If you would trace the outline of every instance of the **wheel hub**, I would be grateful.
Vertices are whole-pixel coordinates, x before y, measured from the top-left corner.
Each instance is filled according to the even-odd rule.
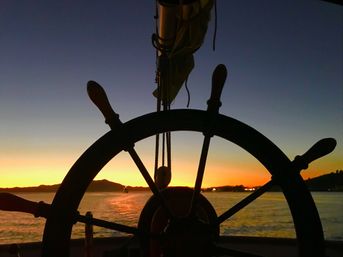
[[[202,195],[200,195],[195,214],[190,217],[188,215],[193,194],[193,190],[185,187],[171,187],[161,191],[166,200],[174,216],[171,219],[160,205],[159,200],[152,196],[143,209],[139,221],[139,228],[146,232],[161,235],[156,239],[142,239],[142,244],[146,245],[146,253],[144,256],[154,257],[161,256],[167,257],[198,256],[210,256],[210,252],[213,244],[219,233],[219,227],[216,222],[217,216],[215,210],[207,199]]]
[[[162,237],[161,244],[162,251],[164,256],[210,256],[210,254],[215,236],[214,237],[214,232],[210,225],[203,222],[197,219],[185,218],[175,219],[170,220],[166,227]]]

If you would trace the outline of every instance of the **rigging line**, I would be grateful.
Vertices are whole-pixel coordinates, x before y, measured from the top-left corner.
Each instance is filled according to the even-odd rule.
[[[185,88],[187,92],[187,106],[186,104],[187,108],[189,108],[190,102],[190,92],[188,86],[188,76],[185,81]]]
[[[161,82],[160,73],[158,69],[156,72],[157,94],[157,97],[156,102],[157,106],[156,107],[156,111],[159,112],[161,111],[161,89]],[[159,155],[159,149],[160,135],[158,132],[155,137],[155,162],[154,173],[154,177],[155,177],[157,169],[158,169]],[[158,65],[157,63],[156,66]]]
[[[218,1],[214,0],[214,16],[215,14],[214,21],[214,30],[213,39],[212,43],[213,51],[215,51],[216,44],[217,30],[217,2]]]
[[[160,111],[161,102],[160,101],[161,97],[160,82],[160,76],[158,66],[158,51],[159,51],[155,46],[155,63],[156,71],[155,78],[155,82],[157,85],[157,90],[156,111]],[[155,154],[154,173],[154,179],[156,176],[156,172],[158,168],[159,156],[159,143],[160,139],[159,138],[159,134],[156,134],[155,139]],[[158,10],[158,5],[157,0],[155,2],[155,13],[154,17],[155,23],[155,35],[159,34],[158,33],[158,27],[157,23],[159,15]],[[155,36],[153,34],[152,39],[152,44],[154,47],[154,40]]]
[[[157,0],[155,2],[155,14],[154,18],[155,22],[155,34],[152,35],[152,44],[155,49],[156,57],[156,74],[155,81],[157,85],[157,112],[163,111],[170,110],[170,93],[168,89],[170,74],[169,60],[168,59],[167,54],[170,50],[166,42],[171,39],[164,39],[159,36],[159,28],[158,24],[159,14],[159,6]],[[164,166],[167,159],[167,165],[170,169],[171,163],[171,147],[170,132],[165,132],[161,134],[156,134],[155,139],[155,176],[159,165],[159,157],[161,157],[162,166]],[[162,135],[162,142],[160,138]],[[162,147],[160,144],[162,143]]]
[[[170,171],[171,169],[171,133],[172,132],[168,131],[164,133],[166,137],[166,149],[167,155],[166,160],[167,158],[167,166]],[[172,108],[170,108],[171,106],[169,102],[168,102],[166,106],[166,110],[170,110]]]
[[[158,168],[159,154],[159,134],[156,134],[155,139],[155,162],[154,167],[155,165],[154,170],[154,179],[156,176],[156,172]]]
[[[171,133],[169,130],[166,135],[167,139],[167,166],[170,171],[171,169]]]
[[[155,38],[158,37],[158,24],[157,26],[159,16],[158,9],[158,5],[157,0],[155,2],[155,13],[154,17],[155,23],[155,35],[152,36],[152,43],[155,48],[155,63],[156,73],[155,82],[157,85],[157,91],[158,89],[157,96],[157,112],[158,110],[159,112],[161,103],[160,102],[161,97],[160,82],[160,73],[159,66],[158,55],[159,49],[154,46],[154,42],[160,40]]]
[[[163,133],[162,142],[162,166],[164,166],[165,160],[165,133]]]

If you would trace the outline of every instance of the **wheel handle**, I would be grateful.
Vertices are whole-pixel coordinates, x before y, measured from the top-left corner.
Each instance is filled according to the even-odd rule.
[[[50,210],[50,205],[43,202],[42,201],[38,202],[33,202],[17,196],[9,193],[0,193],[0,210],[8,211],[12,211],[23,212],[32,214],[36,217],[43,217],[47,218]]]
[[[89,96],[92,101],[98,108],[101,112],[105,118],[105,123],[109,125],[111,129],[113,129],[117,127],[122,124],[120,120],[119,119],[119,115],[116,113],[114,111],[110,104],[106,93],[102,86],[100,86],[97,82],[93,81],[89,81],[87,84],[87,91]]]
[[[331,138],[324,138],[315,143],[309,150],[302,155],[300,156],[296,156],[293,162],[293,163],[298,170],[307,169],[309,164],[310,163],[315,160],[320,158],[332,152],[335,148],[337,143],[335,139]]]
[[[224,64],[219,64],[215,69],[212,76],[212,86],[210,99],[207,101],[208,107],[207,111],[218,113],[219,109],[222,104],[220,100],[221,94],[226,80],[227,74],[227,70]]]

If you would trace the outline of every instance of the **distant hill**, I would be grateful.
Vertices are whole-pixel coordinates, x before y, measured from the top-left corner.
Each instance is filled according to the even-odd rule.
[[[141,191],[150,190],[149,188],[145,187],[139,187],[125,186],[118,183],[113,182],[103,179],[105,180],[92,181],[90,185],[87,190],[87,192],[123,192],[124,190],[128,192],[131,191]]]
[[[122,185],[118,183],[113,182],[106,180],[101,180],[95,181],[97,180],[93,181],[92,181],[87,190],[89,192],[104,192],[119,191],[123,191],[125,187],[125,186]]]
[[[310,191],[314,191],[337,192],[343,192],[343,170],[338,170],[335,172],[333,172],[316,177],[305,180],[305,183]],[[278,186],[273,186],[273,188],[269,191],[281,191],[281,188]]]
[[[310,191],[326,191],[343,192],[343,170],[338,170],[335,172],[333,172],[313,178],[305,180],[305,182],[307,186]],[[242,192],[249,191],[245,186],[241,185],[237,185],[235,186],[228,186],[212,187],[204,189],[203,191],[208,192],[213,192],[211,191],[220,192]],[[268,191],[281,191],[281,188],[279,186],[275,185]],[[258,186],[255,188],[259,188]]]
[[[122,191],[126,187],[118,183],[113,182],[106,180],[94,180],[90,185],[87,190],[89,192],[111,192]],[[0,188],[0,192],[5,192],[3,191],[10,192],[56,192],[60,185],[61,184],[56,184],[54,185],[42,185],[35,187],[24,187],[4,188]]]
[[[42,185],[34,187],[22,187],[4,188],[0,188],[0,192],[55,192],[59,188],[60,184],[57,184],[53,185]]]
[[[343,191],[343,170],[336,170],[338,171],[334,172],[317,177],[310,179],[309,179],[305,181],[310,191]]]
[[[309,179],[305,181],[310,191],[343,191],[343,170],[338,170],[334,172]],[[139,187],[125,186],[118,183],[113,182],[103,179],[105,180],[98,180],[92,181],[90,185],[87,190],[87,192],[123,192],[124,190],[129,192],[136,191],[146,191],[151,190],[147,187]],[[0,188],[0,192],[56,192],[60,185],[59,183],[54,185],[42,185],[35,187],[24,187],[4,188]],[[242,185],[238,185],[234,186],[228,186],[212,187],[204,189],[203,191],[211,191],[215,188],[216,192],[241,192],[245,191],[245,187]],[[274,191],[281,191],[277,187],[271,190]]]

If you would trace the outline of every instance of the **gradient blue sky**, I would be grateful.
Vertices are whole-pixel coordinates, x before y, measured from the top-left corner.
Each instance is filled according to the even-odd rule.
[[[82,152],[108,130],[101,115],[87,97],[86,82],[93,79],[103,85],[115,110],[119,112],[122,122],[155,110],[155,100],[151,94],[154,89],[155,61],[155,52],[151,44],[151,36],[154,31],[154,1],[30,1],[2,0],[0,6],[0,187],[59,183]],[[188,83],[191,94],[190,108],[205,109],[210,90],[211,73],[217,64],[223,63],[228,67],[229,75],[222,97],[223,103],[221,113],[239,119],[266,135],[292,159],[295,155],[303,153],[318,140],[325,137],[334,137],[339,143],[334,153],[315,162],[303,173],[306,178],[343,168],[343,7],[321,1],[300,0],[278,1],[238,1],[218,0],[218,29],[216,41],[216,52],[212,51],[214,24],[212,19],[203,47],[194,55],[196,64]],[[209,173],[206,185],[260,183],[267,178],[256,173],[261,169],[256,162],[230,145],[225,147],[214,139],[212,158],[214,163],[229,162],[232,167],[224,172],[213,171],[214,180]],[[125,155],[117,163],[121,176],[106,171],[98,178],[107,178],[125,184],[145,184],[136,172],[124,171],[129,161]],[[185,169],[196,169],[199,148],[187,148],[196,161],[192,167],[179,156],[180,168],[175,173]],[[183,88],[171,108],[185,108],[187,100],[186,92]],[[247,171],[251,179],[246,182],[233,177],[240,165]],[[149,164],[153,156],[145,157],[145,147],[153,148],[152,142],[146,142],[152,146],[138,146]],[[174,146],[186,150],[182,144],[184,135],[174,140]],[[200,138],[187,135],[187,139],[196,146]],[[189,185],[192,178],[181,176],[178,181]]]

